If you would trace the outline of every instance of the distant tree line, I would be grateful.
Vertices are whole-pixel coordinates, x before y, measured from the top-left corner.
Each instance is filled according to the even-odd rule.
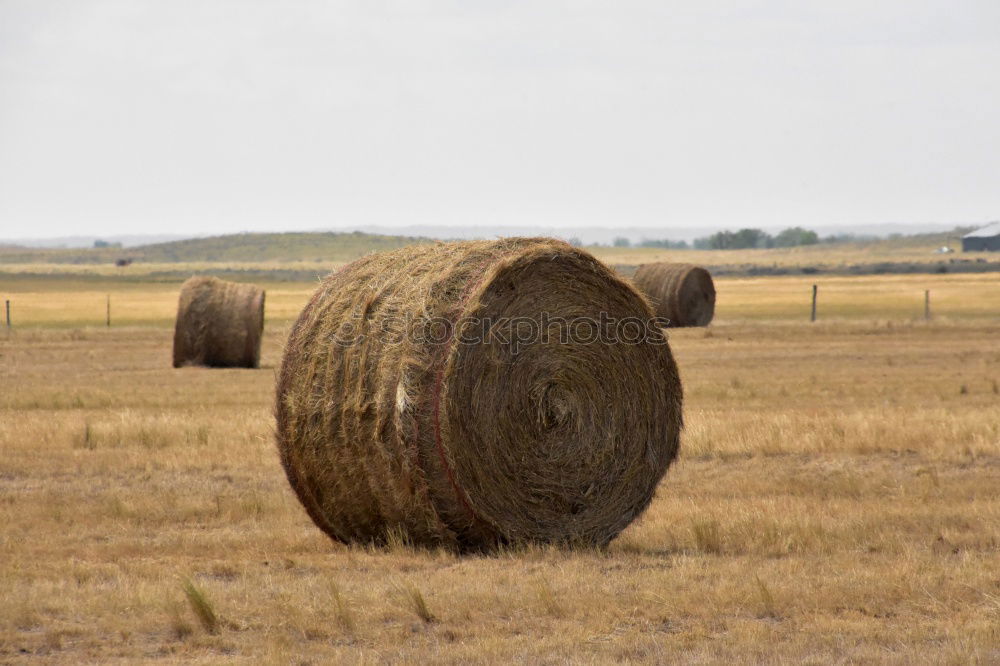
[[[645,247],[671,249],[703,249],[716,250],[796,247],[821,243],[837,243],[860,242],[876,240],[876,236],[869,236],[844,233],[821,237],[816,232],[800,227],[789,227],[773,235],[757,228],[745,228],[734,231],[722,231],[697,239],[690,243],[684,240],[675,241],[668,239],[642,239],[634,244],[628,237],[615,237],[610,244],[615,247]],[[569,238],[570,243],[576,246],[584,245],[578,237]],[[890,238],[902,236],[893,233]]]
[[[720,231],[705,237],[695,239],[691,244],[684,240],[676,241],[665,239],[643,239],[634,245],[638,247],[649,247],[671,249],[741,249],[794,247],[822,243],[849,242],[863,239],[849,234],[843,234],[820,238],[816,232],[799,227],[791,227],[772,235],[760,229],[746,228],[735,231]],[[616,247],[630,247],[634,244],[626,237],[616,237],[611,244]]]
[[[673,249],[690,249],[690,246],[686,240],[674,241],[667,239],[643,239],[634,245],[635,247],[649,247]],[[633,244],[629,238],[623,237],[616,237],[611,244],[615,247],[632,247]]]
[[[639,242],[638,246],[643,247],[649,247],[671,249],[690,249],[690,245],[686,240],[672,241],[668,239],[658,240],[644,239]]]
[[[730,231],[721,231],[704,238],[696,239],[693,246],[697,249],[740,249],[792,247],[817,244],[821,241],[817,233],[800,227],[792,227],[784,230],[773,236],[760,229],[746,228],[734,232]]]

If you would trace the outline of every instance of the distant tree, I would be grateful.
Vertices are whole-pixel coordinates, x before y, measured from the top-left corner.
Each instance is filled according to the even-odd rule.
[[[122,248],[122,243],[118,242],[113,243],[98,239],[94,241],[93,248]]]
[[[816,232],[804,229],[800,227],[794,227],[785,229],[776,235],[773,240],[774,247],[791,247],[815,244],[819,242],[819,238]]]
[[[765,232],[759,229],[744,228],[736,232],[734,240],[737,249],[760,248],[771,247],[773,239]]]
[[[583,244],[580,238],[576,237],[572,237],[567,240],[569,244],[575,247],[581,247]]]
[[[735,249],[735,234],[730,231],[721,231],[713,234],[702,240],[705,249]]]
[[[628,238],[624,237],[616,237],[613,241],[613,247],[631,247],[631,242]]]
[[[744,228],[734,232],[728,230],[717,232],[707,237],[695,240],[693,246],[697,249],[747,249],[772,247],[774,239],[765,232],[759,229]]]
[[[689,249],[689,245],[687,241],[683,240],[679,241],[672,241],[668,239],[657,240],[653,239],[643,239],[637,244],[641,247],[648,247],[674,249]]]
[[[867,242],[877,240],[876,236],[862,234],[862,235],[847,233],[839,233],[821,238],[819,242],[824,243],[850,243]]]

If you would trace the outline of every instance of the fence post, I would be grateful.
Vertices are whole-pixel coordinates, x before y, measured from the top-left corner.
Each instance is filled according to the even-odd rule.
[[[106,303],[106,326],[109,327],[111,326],[111,312],[110,295],[108,293]]]
[[[5,303],[6,315],[6,325],[8,329],[11,328],[11,302],[8,298]]]
[[[818,286],[814,284],[812,287],[812,296],[811,315],[810,322],[816,322],[817,304],[817,296]]]
[[[925,303],[924,314],[925,320],[929,321],[931,319],[930,300],[930,290],[925,290]]]

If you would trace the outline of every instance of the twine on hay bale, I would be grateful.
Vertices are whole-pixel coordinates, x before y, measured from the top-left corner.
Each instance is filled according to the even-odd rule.
[[[213,277],[192,277],[183,283],[180,294],[173,347],[173,367],[200,365],[214,367],[238,367],[255,368],[259,366],[261,340],[264,320],[264,290],[254,285],[229,282]]]
[[[653,314],[643,297],[588,253],[551,239],[507,239],[414,246],[363,258],[328,276],[300,315],[287,343],[276,398],[277,444],[288,479],[313,521],[334,540],[379,543],[401,536],[414,544],[474,551],[517,542],[606,544],[648,506],[656,487],[678,450],[682,395],[677,369],[661,329],[650,324],[648,338],[637,344],[564,340],[552,321],[634,317],[648,323]],[[504,328],[514,316],[544,321],[547,312],[550,338],[504,335]]]
[[[664,262],[640,265],[636,272],[632,281],[651,301],[658,317],[668,320],[671,327],[706,326],[713,320],[716,293],[711,275],[706,269],[690,264]]]

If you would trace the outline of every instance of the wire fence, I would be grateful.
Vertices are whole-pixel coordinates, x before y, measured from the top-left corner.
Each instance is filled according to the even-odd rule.
[[[846,279],[825,281],[779,278],[717,279],[716,323],[769,320],[796,322],[819,322],[835,320],[877,320],[938,321],[974,319],[1000,319],[1000,274],[966,279],[941,279],[922,284],[916,279]],[[9,293],[4,296],[4,325],[8,330],[26,327],[104,327],[172,325],[176,314],[178,291],[175,286],[140,286],[113,292],[58,290]],[[316,285],[305,283],[267,291],[266,320],[271,323],[294,321],[314,290]]]

